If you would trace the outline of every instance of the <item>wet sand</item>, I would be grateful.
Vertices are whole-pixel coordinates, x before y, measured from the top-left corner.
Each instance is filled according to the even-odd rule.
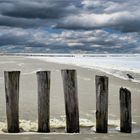
[[[51,70],[51,105],[50,103],[51,111],[51,117],[62,121],[57,124],[53,124],[51,129],[52,133],[54,131],[58,132],[65,133],[65,122],[63,121],[65,117],[64,106],[63,88],[61,75],[60,70],[65,68],[70,69],[77,69],[78,85],[79,106],[80,114],[80,119],[86,120],[83,125],[84,129],[82,128],[81,134],[77,135],[55,134],[49,134],[45,135],[43,134],[39,135],[35,133],[31,135],[20,133],[22,135],[11,135],[4,133],[0,134],[0,139],[44,139],[84,139],[88,140],[93,139],[140,139],[140,107],[139,109],[140,103],[140,83],[135,83],[117,78],[111,75],[109,75],[97,70],[83,68],[74,66],[58,64],[54,63],[46,62],[40,60],[30,59],[26,57],[17,56],[19,57],[11,56],[0,56],[0,97],[1,95],[0,102],[0,121],[4,123],[6,119],[5,110],[5,97],[4,86],[3,71],[21,70],[20,87],[20,120],[26,120],[21,126],[25,131],[29,130],[30,131],[36,131],[36,125],[32,128],[27,128],[26,121],[31,121],[36,124],[37,116],[37,86],[36,71],[41,70]],[[105,75],[109,77],[109,126],[110,124],[109,130],[109,134],[97,134],[94,132],[95,124],[95,108],[96,110],[95,102],[96,104],[95,95],[95,75]],[[128,134],[118,133],[119,127],[119,87],[126,87],[130,89],[132,93],[132,106],[133,128],[133,134]],[[85,127],[87,120],[91,121],[91,127]],[[58,128],[57,130],[53,128],[62,126],[61,132]],[[1,131],[3,129],[1,126]]]
[[[2,135],[1,134],[0,139],[5,140],[20,140],[18,139],[23,140],[67,140],[65,139],[70,140],[74,140],[72,139],[79,140],[98,140],[96,139],[103,140],[126,140],[124,139],[129,140],[139,140],[140,136],[135,134],[114,134],[116,135],[112,134],[79,134],[73,135],[67,134],[61,135],[63,134],[39,134],[37,135]]]

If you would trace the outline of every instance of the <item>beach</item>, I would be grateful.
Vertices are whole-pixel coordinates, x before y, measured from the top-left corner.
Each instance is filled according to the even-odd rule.
[[[32,58],[28,56],[0,56],[0,97],[0,139],[48,139],[81,139],[85,140],[96,139],[140,139],[140,101],[140,84],[138,81],[140,77],[138,72],[131,71],[132,74],[137,77],[137,81],[133,81],[118,77],[99,69],[90,68],[86,67],[82,67],[70,64],[65,64],[54,62],[46,61],[39,59],[35,56]],[[62,80],[61,73],[61,69],[77,69],[78,90],[80,121],[80,126],[81,130],[80,134],[65,134],[65,118],[64,97]],[[5,133],[6,125],[5,95],[4,82],[4,71],[12,71],[15,70],[21,70],[20,82],[19,105],[19,113],[21,133],[17,134],[9,134]],[[51,70],[51,81],[50,104],[51,130],[51,134],[39,134],[35,131],[37,131],[37,81],[36,72],[42,70]],[[109,104],[108,109],[109,122],[108,120],[109,128],[109,134],[99,134],[95,133],[95,118],[96,106],[95,83],[95,75],[105,75],[109,77]],[[132,122],[133,126],[132,130],[132,134],[125,134],[119,132],[120,109],[119,102],[119,89],[122,87],[128,88],[132,94]],[[128,73],[127,69],[121,73]]]

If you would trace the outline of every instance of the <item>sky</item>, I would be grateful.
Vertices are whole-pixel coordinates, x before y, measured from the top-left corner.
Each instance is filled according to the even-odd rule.
[[[140,0],[0,0],[0,52],[3,53],[9,52],[8,53],[49,53],[140,53]]]

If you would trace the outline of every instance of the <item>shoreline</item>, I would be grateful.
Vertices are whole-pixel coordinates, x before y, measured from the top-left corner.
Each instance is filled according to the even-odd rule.
[[[87,64],[84,62],[84,63],[79,62],[79,57],[76,58],[69,58],[69,57],[68,58],[67,57],[56,57],[56,58],[55,57],[40,56],[40,57],[39,56],[30,56],[29,57],[27,56],[27,58],[29,58],[29,59],[36,59],[36,60],[38,59],[38,60],[40,60],[45,62],[49,62],[49,63],[61,64],[61,65],[71,65],[71,66],[76,66],[76,67],[85,68],[86,69],[96,70],[112,76],[111,75],[115,77],[128,81],[128,80],[132,82],[135,82],[135,83],[140,83],[140,70],[138,71],[138,69],[137,70],[128,69],[126,68],[126,69],[123,69],[121,67],[120,68],[118,68],[115,66],[115,68],[113,68],[114,66],[111,67],[104,67],[104,66],[101,66],[100,65],[99,66],[96,64],[96,61],[98,62],[96,59],[97,59],[98,57],[95,59],[96,61],[94,62],[94,59],[92,60],[94,64],[95,63],[94,65],[92,64],[89,66],[89,64]],[[134,76],[134,79],[130,79],[128,77],[127,74],[133,75]],[[70,62],[70,59],[72,59],[72,61],[78,61],[79,63],[73,63],[73,62]],[[63,59],[66,59],[66,61],[63,60]],[[101,60],[99,59],[100,61],[102,61],[102,59]],[[82,62],[82,59],[80,58]],[[60,60],[57,60],[57,59],[60,59]],[[83,61],[86,61],[83,59]],[[88,57],[89,59],[90,57]],[[63,58],[62,60],[61,58]],[[79,63],[81,63],[80,65]],[[88,59],[87,62],[88,62]],[[106,57],[106,58],[108,58]],[[74,60],[74,59],[76,59]],[[67,62],[67,61],[69,61]],[[84,57],[83,57],[84,58]],[[54,59],[55,58],[55,59]],[[67,60],[68,59],[68,60]],[[90,60],[91,61],[91,60]],[[104,64],[103,64],[104,65]],[[108,64],[107,64],[108,65]]]
[[[105,75],[110,75],[123,80],[128,81],[135,83],[140,83],[140,73],[138,72],[136,72],[127,70],[111,69],[117,72],[118,74],[118,72],[122,72],[122,74],[125,74],[121,76],[117,74],[114,74],[104,69],[99,67],[98,69],[96,66],[91,68],[86,66],[79,65],[73,64],[69,64],[58,62],[49,61],[42,59],[42,60],[38,57],[46,58],[44,57],[51,57],[51,55],[53,55],[52,56],[56,54],[45,54],[41,55],[40,54],[34,55],[20,54],[14,55],[16,54],[8,54],[10,55],[4,54],[4,55],[0,55],[0,57],[8,57],[6,56],[11,57],[19,58],[21,57],[25,58],[32,59],[43,61],[47,63],[52,63],[58,65],[60,65],[58,64],[65,66],[63,65],[74,67],[78,67],[84,69],[92,70],[94,71],[98,71],[102,73],[105,73]],[[127,78],[126,75],[127,74],[137,75],[135,76],[138,77],[138,80],[136,79],[133,80],[132,78],[132,80]],[[75,54],[64,54],[64,57],[68,55],[77,55]],[[106,54],[109,55],[118,55],[118,56],[122,54]],[[56,55],[61,55],[59,56],[63,57],[63,54],[58,54]],[[128,55],[132,55],[130,54],[125,54],[126,56]],[[90,54],[93,55],[99,55],[97,54]],[[105,54],[98,54],[101,55],[107,55]],[[91,55],[89,54],[83,54],[86,55]],[[140,54],[133,54],[136,55],[140,55]]]
[[[11,70],[16,69],[21,70],[22,74],[21,75],[20,106],[20,119],[31,120],[37,119],[37,100],[36,91],[37,93],[36,84],[36,71],[40,69],[41,70],[52,70],[52,75],[51,104],[51,117],[57,118],[61,116],[59,115],[64,115],[64,101],[62,85],[62,81],[60,71],[62,69],[77,69],[79,99],[80,115],[81,118],[88,118],[95,122],[95,108],[96,110],[95,103],[95,75],[105,75],[109,77],[109,119],[113,125],[115,120],[119,120],[119,89],[121,86],[125,87],[130,88],[132,92],[133,110],[132,115],[133,113],[133,121],[137,123],[134,126],[133,130],[140,130],[140,118],[139,120],[140,115],[139,111],[140,87],[140,83],[134,83],[130,81],[126,81],[100,71],[92,69],[82,68],[78,66],[66,65],[38,60],[34,60],[24,57],[11,57],[0,57],[1,62],[4,61],[8,64],[3,63],[0,69],[0,75],[2,78],[1,83],[1,90],[0,88],[1,97],[0,101],[2,110],[1,113],[5,112],[5,105],[4,94],[3,71],[6,70]],[[84,134],[80,134],[72,135],[64,133],[64,134],[59,134],[53,133],[45,135],[41,134],[31,134],[31,136],[26,135],[25,137],[29,139],[41,138],[44,139],[44,137],[50,139],[56,139],[60,135],[61,140],[66,139],[71,135],[70,139],[82,139],[84,140],[88,138],[90,139],[99,138],[100,138],[100,134],[95,133],[91,130],[94,134],[88,134],[88,129],[84,130]],[[112,132],[102,136],[107,137],[111,135],[110,139],[112,138],[117,140],[118,138],[122,139],[131,136],[132,139],[138,139],[140,136],[140,132],[130,134],[130,135],[122,133],[116,133],[118,131],[114,129],[115,133]],[[13,134],[8,134],[8,136],[4,134],[0,135],[0,139],[10,139]],[[13,139],[23,138],[25,134],[23,133],[19,133],[18,136],[13,136]],[[32,79],[31,83],[27,82]],[[10,61],[14,63],[7,63]],[[24,73],[28,73],[25,76]],[[19,65],[23,63],[23,65]],[[118,125],[119,127],[119,121]],[[27,99],[28,96],[28,101]],[[29,132],[24,132],[27,133]],[[64,128],[63,131],[64,132]]]

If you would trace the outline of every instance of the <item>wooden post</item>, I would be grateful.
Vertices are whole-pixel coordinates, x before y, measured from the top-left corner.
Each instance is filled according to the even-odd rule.
[[[19,85],[20,71],[6,71],[4,72],[5,82],[5,86],[6,100],[6,104],[7,120],[7,128],[9,133],[18,133],[19,131]]]
[[[96,80],[95,78],[96,82],[96,132],[99,133],[107,133],[108,131],[108,77],[104,76],[96,76]]]
[[[78,99],[77,82],[77,77],[76,70],[62,70],[61,72],[62,74],[64,90],[65,104],[66,118],[66,122],[67,132],[70,133],[79,133],[80,129],[79,131],[79,114]]]
[[[131,93],[128,89],[124,88],[120,88],[120,131],[123,132],[127,133],[131,133],[132,129],[131,131],[132,128],[132,124],[131,120],[132,122],[131,111]]]
[[[38,88],[38,132],[50,132],[50,71],[41,71],[37,72]]]

